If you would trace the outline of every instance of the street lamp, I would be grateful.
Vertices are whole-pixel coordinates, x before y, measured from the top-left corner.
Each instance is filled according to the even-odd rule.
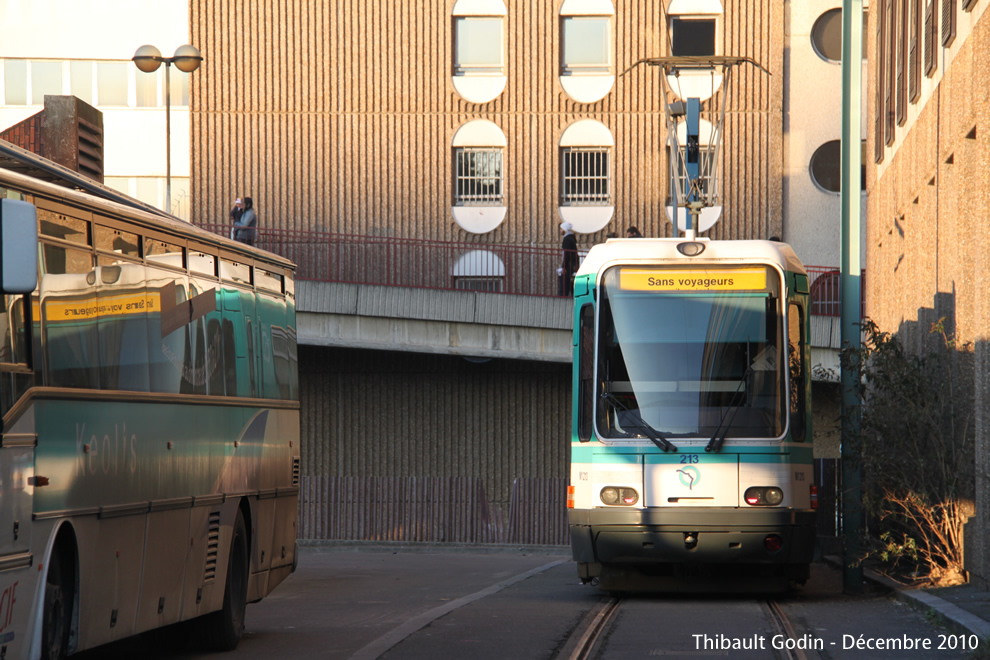
[[[178,47],[172,58],[163,58],[160,52],[155,46],[145,45],[138,48],[132,59],[139,70],[145,73],[154,73],[163,62],[166,67],[165,77],[166,83],[165,99],[166,105],[166,212],[171,213],[170,193],[171,183],[170,150],[170,75],[169,68],[173,63],[181,71],[188,73],[195,71],[200,65],[203,59],[199,51],[196,47],[187,44]]]

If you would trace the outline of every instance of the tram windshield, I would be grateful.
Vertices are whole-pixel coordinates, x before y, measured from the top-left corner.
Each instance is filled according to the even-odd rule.
[[[780,314],[780,278],[776,271],[766,266],[686,268],[634,267],[625,266],[608,269],[602,283],[597,353],[598,391],[597,427],[602,438],[646,438],[643,421],[666,438],[711,438],[717,434],[730,438],[773,438],[783,435],[785,422],[784,369],[788,363],[784,357]]]

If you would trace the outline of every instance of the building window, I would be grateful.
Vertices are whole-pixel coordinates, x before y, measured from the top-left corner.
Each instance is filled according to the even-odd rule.
[[[478,104],[489,103],[504,91],[507,81],[505,70],[505,25],[507,12],[503,0],[456,0],[451,10],[453,25],[453,47],[451,67],[451,82],[456,92],[467,101]]]
[[[455,47],[454,70],[455,75],[474,74],[502,74],[504,69],[503,28],[503,19],[499,17],[464,16],[455,18]]]
[[[672,16],[670,25],[671,39],[671,53],[675,56],[710,56],[716,54],[716,19],[712,17],[696,17]]]
[[[610,168],[610,149],[606,147],[564,147],[561,153],[561,205],[607,205],[611,203]]]
[[[494,253],[484,250],[474,250],[460,256],[450,271],[455,289],[462,290],[486,292],[501,292],[505,290],[506,269],[503,261]]]
[[[455,148],[455,205],[503,205],[503,171],[502,164],[503,154],[501,149],[479,148]]]
[[[812,44],[815,51],[822,59],[837,63],[841,62],[842,50],[842,11],[839,7],[827,11],[820,15],[813,25],[811,34]],[[867,59],[868,27],[868,11],[863,11],[862,40],[862,58]]]
[[[813,180],[819,187],[828,192],[837,193],[841,192],[841,140],[832,140],[820,146],[813,154],[810,163],[810,170]],[[866,183],[865,157],[866,141],[861,141],[861,177],[860,185],[861,191],[865,191]]]
[[[27,105],[27,62],[24,60],[4,60],[4,75],[5,79],[4,96],[4,101],[6,105]]]
[[[127,65],[123,62],[97,62],[97,102],[99,106],[128,106],[128,72]]]
[[[74,60],[70,62],[70,93],[78,98],[91,105],[93,104],[93,61]]]
[[[563,52],[562,73],[571,75],[586,73],[599,74],[611,72],[612,63],[611,50],[611,18],[604,16],[567,16],[562,18],[563,28]]]
[[[54,61],[31,61],[32,105],[44,105],[44,95],[62,95],[62,63]]]

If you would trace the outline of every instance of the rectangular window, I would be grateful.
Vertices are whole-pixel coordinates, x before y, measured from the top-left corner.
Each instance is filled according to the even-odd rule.
[[[93,61],[70,61],[70,88],[71,94],[91,105],[93,104]]]
[[[932,77],[937,69],[937,55],[936,51],[937,35],[938,30],[937,25],[937,17],[935,11],[935,4],[936,0],[928,0],[925,12],[924,43],[924,57],[925,65],[924,70],[926,77]]]
[[[875,88],[874,97],[875,105],[874,114],[875,118],[874,129],[874,158],[876,164],[883,161],[885,148],[884,129],[885,73],[886,69],[885,62],[885,44],[884,40],[885,34],[886,13],[883,3],[877,6],[876,36],[875,77]]]
[[[63,91],[62,84],[62,63],[51,61],[31,61],[32,105],[44,105],[44,95],[61,95]]]
[[[99,225],[94,225],[94,241],[96,249],[108,252],[112,252],[124,256],[135,258],[140,258],[140,238],[137,234]]]
[[[610,31],[611,20],[607,17],[564,17],[563,22],[563,57],[562,68],[565,73],[609,73],[612,65]]]
[[[504,66],[502,28],[502,19],[497,17],[456,17],[455,22],[455,53],[454,74],[475,73],[483,73],[502,74]]]
[[[954,41],[956,34],[956,0],[942,0],[942,22],[941,45],[947,48],[951,46]]]
[[[895,0],[885,0],[886,21],[885,50],[884,56],[887,64],[884,111],[885,123],[885,141],[888,146],[895,141],[896,116],[897,48],[897,27],[896,4]]]
[[[24,60],[4,60],[5,89],[5,96],[4,101],[6,105],[27,105],[27,62]]]
[[[675,56],[708,56],[716,54],[716,20],[712,18],[699,19],[695,18],[673,17],[671,21],[671,53]]]
[[[159,179],[156,177],[136,177],[136,190],[135,197],[139,200],[155,207],[159,207]]]
[[[150,73],[136,72],[136,103],[137,107],[158,107],[159,71]]]
[[[909,5],[908,0],[899,0],[899,12],[896,48],[897,72],[896,101],[896,121],[899,126],[903,126],[906,121],[907,112],[908,50]]]
[[[190,100],[190,95],[189,74],[178,70],[176,67],[169,67],[170,75],[169,81],[170,87],[170,105],[173,107],[185,107],[189,106]]]
[[[455,153],[455,205],[499,205],[503,204],[502,155],[501,149],[475,148],[456,148]]]
[[[577,148],[572,147],[562,149],[561,177],[561,205],[606,205],[611,203],[609,149],[605,147]]]
[[[805,418],[806,404],[805,359],[803,350],[805,345],[804,330],[805,330],[803,308],[792,302],[789,306],[788,319],[788,348],[790,391],[789,393],[791,422],[790,426],[792,439],[796,441],[804,441],[806,434],[806,423]]]
[[[497,293],[503,291],[504,285],[504,277],[463,277],[459,276],[453,278],[455,289],[459,290],[485,292],[493,292]]]
[[[909,41],[909,90],[908,95],[910,103],[916,103],[920,96],[921,68],[921,37],[923,25],[922,8],[922,0],[910,0],[911,4],[910,34]]]
[[[127,62],[97,62],[97,87],[98,93],[97,102],[98,106],[128,106],[128,75]]]

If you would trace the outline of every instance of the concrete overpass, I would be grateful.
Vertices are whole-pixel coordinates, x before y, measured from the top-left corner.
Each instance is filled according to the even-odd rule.
[[[434,353],[482,358],[500,358],[560,362],[571,362],[572,312],[574,303],[569,298],[325,282],[298,280],[296,284],[297,306],[297,331],[299,344]]]

